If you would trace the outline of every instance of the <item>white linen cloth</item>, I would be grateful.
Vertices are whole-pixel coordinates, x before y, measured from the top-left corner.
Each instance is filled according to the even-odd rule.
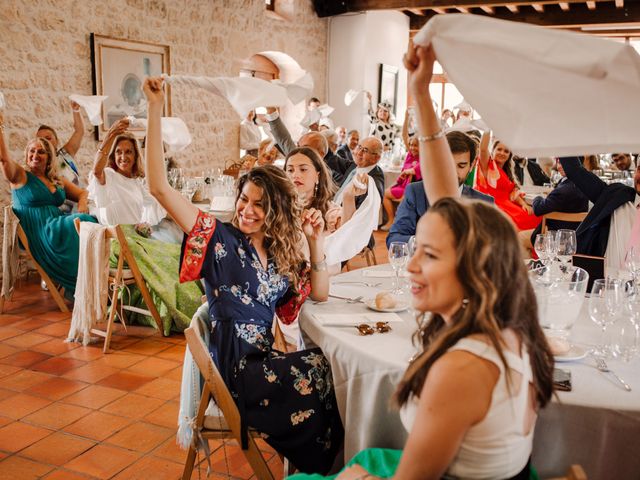
[[[69,330],[66,342],[80,341],[85,346],[89,344],[91,340],[90,332],[92,325],[99,322],[103,319],[107,309],[110,244],[106,239],[106,232],[108,227],[89,222],[81,222],[79,234],[80,239],[78,269],[74,306]]]
[[[343,261],[349,260],[362,250],[368,243],[372,233],[377,226],[381,202],[381,197],[372,178],[369,178],[367,196],[363,203],[357,208],[352,217],[333,233],[326,237],[325,242],[326,261],[329,266],[338,264]],[[356,169],[356,174],[351,179],[349,183],[356,179],[357,174],[369,172],[374,166]],[[338,204],[342,204],[343,187],[334,200]]]
[[[533,463],[542,479],[564,475],[570,463],[580,463],[586,470],[589,478],[636,478],[640,468],[640,458],[637,454],[636,440],[640,434],[640,357],[628,363],[614,360],[608,362],[610,367],[631,385],[633,392],[627,392],[608,376],[596,371],[593,360],[587,359],[557,365],[572,372],[573,392],[558,392],[559,399],[552,399],[552,403],[540,412],[534,437]],[[359,336],[355,328],[323,326],[314,316],[318,313],[364,313],[366,307],[362,304],[350,304],[334,298],[319,304],[305,302],[300,315],[300,325],[308,347],[320,346],[331,366],[339,411],[345,427],[345,459],[349,460],[356,453],[368,447],[403,449],[407,436],[397,411],[389,408],[389,401],[408,365],[408,360],[417,351],[410,338],[417,328],[414,317],[407,311],[398,313],[404,320],[402,324],[394,324],[390,333]],[[589,319],[587,302],[583,302],[582,310],[569,338],[573,343],[586,347],[599,341],[600,329]],[[391,288],[391,278],[378,288],[373,289],[358,285],[332,285],[330,293],[351,298],[358,296],[373,297],[378,291]],[[337,281],[364,281],[363,271],[391,271],[389,264],[348,272],[333,278]]]
[[[180,447],[185,450],[189,448],[193,441],[196,414],[202,393],[200,383],[200,373],[187,344],[185,351],[182,374],[177,436],[177,442]],[[200,322],[201,329],[205,345],[209,344],[210,327],[208,303],[204,303],[198,309],[192,318],[191,323]]]
[[[640,57],[631,45],[593,36],[467,14],[434,15],[414,38],[415,44],[424,46],[432,44],[438,59],[450,79],[505,144],[518,155],[525,157],[582,155],[586,152],[601,153],[616,151],[640,151],[640,137],[637,133],[637,113],[640,109]]]
[[[97,209],[96,215],[99,222],[104,225],[147,223],[153,226],[159,223],[166,215],[166,211],[148,191],[142,178],[127,178],[109,167],[104,168],[105,184],[101,185],[91,172],[88,189],[90,199],[94,202]]]
[[[625,262],[625,257],[627,252],[627,248],[632,231],[633,226],[637,216],[637,208],[640,204],[640,198],[637,194],[634,202],[628,202],[615,209],[611,217],[610,227],[605,256],[605,275],[616,276],[618,271],[626,269]]]
[[[259,148],[259,145],[262,139],[260,128],[254,123],[244,118],[240,124],[240,136],[239,143],[240,149],[247,150],[254,150]]]
[[[245,118],[250,111],[258,107],[271,106],[282,106],[286,104],[287,94],[285,87],[254,77],[211,77],[163,74],[164,81],[172,85],[185,85],[204,89],[226,99],[240,117]]]
[[[84,109],[91,124],[95,126],[102,124],[102,116],[101,114],[103,101],[109,97],[107,96],[88,96],[73,94],[69,95],[69,99],[75,102]]]
[[[350,106],[354,101],[363,91],[364,90],[360,90],[350,89],[345,93],[344,98],[344,102],[346,106]]]
[[[17,229],[20,221],[13,211],[12,205],[4,206],[3,240],[2,238],[2,284],[0,292],[1,296],[6,299],[10,297],[14,289],[15,283],[19,274],[19,244],[17,236]]]
[[[168,152],[178,152],[185,149],[193,141],[189,130],[185,122],[180,117],[161,117],[161,133],[163,142],[167,144]],[[128,116],[129,124],[130,128],[135,128],[146,129],[147,125],[147,119]]]
[[[294,105],[302,101],[309,96],[314,87],[314,83],[312,75],[306,71],[303,75],[293,82],[289,83],[285,83],[278,79],[271,80],[273,84],[284,86],[287,96],[291,102]]]

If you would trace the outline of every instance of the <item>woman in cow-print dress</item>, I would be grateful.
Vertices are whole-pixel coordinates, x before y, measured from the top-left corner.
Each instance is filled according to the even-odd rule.
[[[379,138],[382,142],[385,150],[389,150],[392,149],[395,138],[399,136],[400,130],[398,126],[393,123],[392,124],[391,111],[392,106],[387,102],[378,103],[377,111],[375,113],[373,110],[371,101],[372,97],[370,92],[366,92],[369,103],[368,112],[371,124],[369,135]]]

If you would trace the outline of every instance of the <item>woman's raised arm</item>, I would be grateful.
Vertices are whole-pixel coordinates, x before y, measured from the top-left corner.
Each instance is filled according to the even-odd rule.
[[[115,138],[126,131],[129,125],[129,120],[124,117],[113,124],[107,133],[106,137],[97,150],[94,158],[93,173],[97,180],[101,185],[105,184],[104,168],[107,166],[108,160],[108,156]]]
[[[9,151],[4,135],[4,117],[2,111],[0,111],[0,166],[6,179],[8,180],[10,184],[17,185],[24,182],[25,171],[23,167],[22,167],[10,158]]]
[[[161,118],[164,101],[163,80],[159,78],[147,78],[144,83],[143,90],[148,102],[148,118],[145,157],[145,164],[146,176],[150,193],[153,195],[185,233],[189,233],[197,220],[199,209],[168,184],[165,170],[161,131]]]
[[[404,58],[404,63],[409,73],[408,84],[414,99],[418,128],[417,132],[419,143],[421,172],[426,194],[429,202],[432,206],[437,200],[446,197],[459,197],[457,176],[452,155],[441,124],[434,110],[429,91],[429,85],[432,75],[434,63],[436,59],[432,47],[417,47],[411,44]]]

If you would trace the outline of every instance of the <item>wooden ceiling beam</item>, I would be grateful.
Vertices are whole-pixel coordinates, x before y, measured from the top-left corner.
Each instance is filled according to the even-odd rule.
[[[587,1],[586,4],[589,10],[595,10],[596,8],[596,2],[594,1]]]
[[[558,5],[558,0],[434,0],[344,0],[340,1],[332,0],[313,0],[316,11],[319,17],[331,16],[351,12],[360,12],[372,10],[433,10],[437,8],[445,9],[449,8],[453,9],[458,7],[471,9],[476,8],[482,9],[487,8],[515,6],[532,6],[536,4],[545,5]],[[585,0],[564,0],[563,4],[578,3],[584,4]],[[627,3],[632,3],[637,0],[627,0]],[[625,0],[614,0],[619,3]]]
[[[456,7],[456,11],[457,10],[462,13],[469,13],[469,9],[465,7]]]
[[[618,9],[613,2],[598,2],[597,10],[589,10],[585,3],[574,3],[571,7],[571,11],[567,12],[547,9],[542,13],[529,10],[522,10],[517,13],[495,11],[497,12],[490,17],[501,19],[524,22],[542,26],[562,28],[570,28],[607,26],[624,28],[640,26],[640,2],[631,2],[627,0],[624,7]],[[411,20],[410,30],[419,30],[429,18],[422,17]],[[487,13],[479,12],[477,14],[487,16]]]
[[[495,13],[495,9],[493,7],[484,5],[480,7],[484,12],[491,15]]]
[[[566,12],[569,11],[569,3],[564,2],[560,2],[559,5],[561,9],[561,10]]]
[[[538,12],[541,13],[545,12],[544,11],[544,4],[541,4],[538,3],[530,5]]]
[[[519,12],[519,8],[518,5],[514,4],[506,4],[505,7],[512,13],[517,13]]]

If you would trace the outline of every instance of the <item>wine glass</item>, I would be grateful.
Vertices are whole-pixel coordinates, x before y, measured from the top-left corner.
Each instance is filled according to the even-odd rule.
[[[184,179],[182,183],[181,194],[186,197],[190,202],[198,187],[196,179]]]
[[[556,254],[560,262],[562,272],[568,272],[570,266],[572,262],[572,258],[576,251],[577,245],[576,234],[574,230],[561,229],[557,231],[555,240],[556,246]]]
[[[614,357],[621,358],[624,362],[628,362],[634,358],[638,353],[640,345],[640,337],[637,327],[628,318],[624,318],[613,324],[612,330],[612,349]]]
[[[626,269],[631,273],[633,281],[633,285],[637,288],[638,280],[638,275],[640,272],[640,247],[631,246],[625,255],[625,261],[624,259]]]
[[[544,266],[548,263],[549,257],[549,253],[547,249],[548,240],[546,234],[537,234],[534,244],[534,249],[538,257]]]
[[[406,265],[409,257],[409,250],[407,242],[392,242],[390,245],[388,254],[389,260],[395,274],[395,281],[392,293],[397,294],[401,294],[400,283],[400,278],[399,278],[401,269]]]
[[[589,300],[589,314],[592,321],[602,328],[601,342],[590,352],[595,356],[605,358],[609,358],[611,354],[611,350],[606,338],[608,326],[614,323],[621,307],[622,293],[622,289],[621,282],[616,279],[609,278],[605,279],[597,279],[594,282]]]
[[[409,255],[410,259],[414,255],[416,248],[416,240],[415,235],[412,235],[408,240],[408,247]]]

